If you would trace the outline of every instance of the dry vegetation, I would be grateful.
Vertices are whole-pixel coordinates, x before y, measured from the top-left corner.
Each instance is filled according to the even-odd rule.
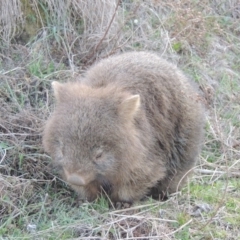
[[[240,11],[240,0],[214,0],[210,1],[178,0],[163,1],[153,0],[139,1],[124,0],[74,1],[58,0],[11,0],[2,2],[0,8],[0,186],[0,239],[240,239],[240,179]],[[77,196],[58,177],[49,164],[49,158],[43,151],[41,144],[41,133],[43,125],[53,107],[53,101],[49,83],[53,80],[62,81],[70,81],[82,74],[87,67],[99,59],[124,51],[137,51],[150,50],[177,64],[191,78],[198,84],[206,105],[207,117],[205,145],[193,178],[184,189],[164,202],[157,202],[150,199],[136,204],[130,208],[121,210],[109,209],[106,200],[102,198],[95,202],[78,205]]]

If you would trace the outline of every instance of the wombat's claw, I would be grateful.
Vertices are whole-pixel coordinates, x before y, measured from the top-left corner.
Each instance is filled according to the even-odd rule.
[[[79,206],[82,205],[82,204],[87,202],[87,200],[82,198],[83,197],[79,196],[77,198],[77,203]]]
[[[129,202],[116,202],[115,204],[115,208],[118,209],[124,209],[128,208],[133,204]]]

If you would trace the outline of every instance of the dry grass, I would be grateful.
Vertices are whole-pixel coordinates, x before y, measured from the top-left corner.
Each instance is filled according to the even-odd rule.
[[[239,26],[240,10],[239,0],[203,1],[160,1],[156,0],[138,1],[119,1],[103,0],[94,2],[77,0],[72,1],[36,0],[26,1],[12,0],[6,2],[1,1],[0,20],[2,27],[0,33],[0,200],[0,239],[169,239],[235,239],[239,236],[240,214],[240,99],[240,30]],[[105,199],[101,198],[94,203],[85,203],[79,207],[76,195],[57,176],[55,170],[49,166],[50,159],[43,151],[41,143],[42,126],[52,110],[53,104],[50,82],[54,80],[66,82],[78,77],[90,65],[97,60],[122,51],[136,51],[138,50],[150,50],[158,53],[167,59],[177,64],[197,83],[204,98],[207,111],[206,138],[203,150],[193,178],[182,191],[174,195],[167,202],[156,202],[150,199],[144,202],[140,202],[128,209],[117,210],[109,208]]]
[[[23,23],[23,17],[21,13],[21,5],[19,0],[11,0],[6,2],[2,1],[0,3],[0,10],[1,8],[0,15],[0,24],[1,22],[0,35],[1,39],[7,42],[9,42],[15,35],[19,33],[19,29],[21,28],[21,24]]]

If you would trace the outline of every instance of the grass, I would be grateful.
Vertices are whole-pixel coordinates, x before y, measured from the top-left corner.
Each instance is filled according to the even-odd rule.
[[[239,239],[240,211],[240,89],[240,50],[239,9],[236,0],[208,1],[196,1],[191,0],[158,2],[154,1],[117,1],[103,0],[94,5],[89,1],[78,1],[77,5],[64,6],[63,1],[41,1],[41,6],[34,0],[31,10],[26,6],[26,15],[30,22],[34,21],[35,25],[41,27],[38,31],[17,23],[23,22],[23,18],[19,14],[19,5],[15,5],[16,1],[10,1],[5,10],[9,13],[6,20],[9,24],[0,32],[1,41],[0,52],[0,239],[187,239]],[[207,117],[205,143],[194,175],[182,191],[175,194],[163,203],[149,199],[136,203],[129,208],[117,210],[110,206],[105,198],[101,197],[93,203],[80,204],[75,193],[58,177],[49,164],[50,158],[44,153],[41,142],[42,128],[54,105],[51,88],[51,80],[65,82],[77,78],[93,63],[97,60],[119,52],[133,50],[148,50],[156,52],[179,66],[198,86],[205,104]],[[15,17],[9,18],[12,11]]]

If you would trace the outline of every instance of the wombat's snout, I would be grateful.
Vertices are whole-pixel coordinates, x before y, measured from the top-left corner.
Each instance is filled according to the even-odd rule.
[[[81,186],[85,186],[86,184],[86,183],[85,179],[80,176],[76,175],[77,174],[73,174],[67,177],[67,181],[71,184]]]
[[[90,182],[94,180],[92,177],[92,176],[84,174],[74,173],[69,173],[65,168],[64,170],[67,182],[74,185],[81,186],[85,186],[89,184]]]

